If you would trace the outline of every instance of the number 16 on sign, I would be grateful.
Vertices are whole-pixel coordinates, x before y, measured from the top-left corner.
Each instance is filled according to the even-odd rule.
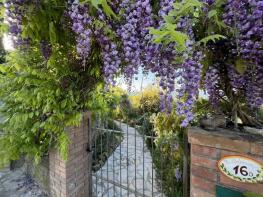
[[[246,157],[240,156],[227,156],[223,158],[218,162],[218,167],[221,172],[228,177],[236,181],[248,183],[259,183],[263,182],[263,165],[258,162],[252,159]]]

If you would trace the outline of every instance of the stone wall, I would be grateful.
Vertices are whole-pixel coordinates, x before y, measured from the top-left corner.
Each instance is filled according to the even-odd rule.
[[[44,156],[41,161],[38,165],[34,165],[33,163],[34,163],[32,159],[28,159],[27,157],[25,164],[26,164],[26,174],[30,175],[37,183],[45,193],[50,194],[50,188],[49,171],[49,158],[48,156]]]
[[[224,175],[218,170],[217,163],[222,157],[232,155],[239,155],[248,157],[256,160],[263,163],[263,136],[255,136],[251,134],[232,132],[227,130],[213,131],[206,131],[199,128],[190,128],[188,140],[191,145],[191,162],[190,189],[191,187],[190,196],[193,197],[215,197],[216,185],[220,185],[236,189],[240,191],[250,191],[255,192],[259,194],[263,194],[263,184],[255,184],[238,182],[233,180],[229,178]]]

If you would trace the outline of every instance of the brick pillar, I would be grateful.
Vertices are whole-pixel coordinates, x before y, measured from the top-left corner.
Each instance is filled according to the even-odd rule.
[[[59,154],[57,150],[51,151],[49,155],[50,179],[50,192],[52,197],[91,197],[92,186],[91,185],[91,154],[86,150],[90,150],[91,140],[91,113],[87,112],[83,114],[82,122],[79,127],[69,127],[66,131],[69,137],[70,141],[68,160],[64,161]]]
[[[238,182],[227,177],[218,170],[217,163],[222,157],[230,155],[239,155],[248,157],[256,160],[263,163],[263,136],[254,136],[251,134],[232,132],[228,130],[212,131],[206,131],[199,128],[191,128],[189,131],[188,139],[191,146],[191,165],[190,186],[191,190],[190,195],[192,197],[216,197],[215,190],[216,192],[215,186],[220,185],[236,189],[240,191],[248,191],[255,192],[259,194],[263,194],[263,184],[258,184],[244,183]]]

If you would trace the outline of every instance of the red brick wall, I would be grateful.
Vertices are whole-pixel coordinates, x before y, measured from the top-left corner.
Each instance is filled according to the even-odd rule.
[[[191,145],[191,162],[190,189],[191,187],[190,196],[193,197],[215,197],[215,187],[217,184],[237,189],[241,191],[252,191],[263,195],[263,184],[257,184],[243,183],[235,181],[227,177],[220,172],[217,167],[217,162],[223,157],[229,155],[240,155],[249,157],[263,163],[263,137],[254,137],[250,134],[243,134],[241,135],[234,132],[223,130],[219,132],[210,132],[197,128],[191,128],[189,132],[189,142]]]
[[[71,127],[67,129],[67,133],[70,139],[69,156],[67,161],[64,161],[59,154],[57,150],[51,151],[49,157],[50,181],[50,192],[52,197],[66,197],[70,196],[79,197],[91,197],[91,178],[90,174],[91,164],[91,154],[88,154],[87,150],[92,138],[91,136],[90,121],[90,113],[86,112],[88,113],[83,114],[83,119],[79,127]]]

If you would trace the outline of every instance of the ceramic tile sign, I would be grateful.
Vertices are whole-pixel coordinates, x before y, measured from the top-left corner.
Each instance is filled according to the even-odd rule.
[[[236,181],[247,183],[263,183],[263,166],[261,163],[249,158],[242,156],[227,156],[222,158],[222,159],[218,161],[218,167],[221,172],[228,177]]]

